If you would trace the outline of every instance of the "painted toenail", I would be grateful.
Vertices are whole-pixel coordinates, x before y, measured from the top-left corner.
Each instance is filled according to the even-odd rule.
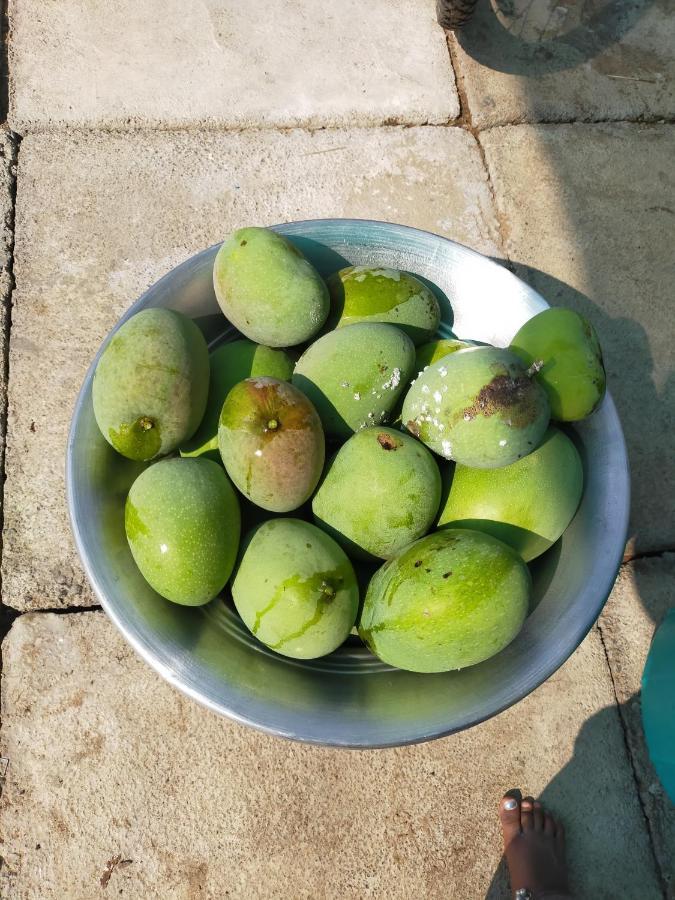
[[[516,808],[518,804],[516,800],[514,799],[508,799],[506,800],[505,800],[503,805],[505,810],[512,810]]]

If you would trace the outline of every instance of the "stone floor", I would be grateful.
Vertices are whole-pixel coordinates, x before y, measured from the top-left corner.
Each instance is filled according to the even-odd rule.
[[[148,0],[144,3],[15,0],[9,4],[4,123],[0,135],[0,400],[4,472],[2,567],[3,628],[0,753],[10,761],[0,785],[0,898],[79,900],[115,895],[136,898],[504,898],[508,896],[493,809],[501,791],[516,784],[543,796],[567,823],[576,897],[675,899],[675,810],[664,795],[646,754],[639,715],[640,676],[654,629],[675,601],[675,391],[672,296],[675,219],[675,18],[666,0],[480,0],[474,22],[455,38],[435,26],[433,0],[314,3],[309,0]],[[503,261],[551,301],[583,311],[600,333],[630,452],[633,482],[631,525],[625,563],[600,621],[568,663],[526,700],[482,726],[432,744],[385,751],[335,751],[284,743],[217,718],[175,692],[136,657],[95,603],[71,544],[63,491],[64,444],[73,404],[86,367],[106,331],[143,290],[174,265],[238,226],[333,215],[388,219],[438,232]]]

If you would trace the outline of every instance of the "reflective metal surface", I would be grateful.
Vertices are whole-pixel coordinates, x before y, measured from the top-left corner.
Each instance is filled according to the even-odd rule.
[[[131,558],[124,534],[123,507],[127,489],[143,466],[118,457],[100,435],[93,416],[91,389],[94,359],[75,407],[67,453],[68,500],[74,535],[87,575],[106,612],[141,656],[172,684],[210,709],[273,734],[314,743],[358,747],[380,747],[423,741],[470,727],[517,702],[551,675],[577,647],[596,619],[610,591],[622,557],[628,521],[629,481],[625,444],[614,404],[608,395],[596,414],[570,432],[583,455],[586,483],[581,508],[560,542],[534,564],[535,603],[521,633],[509,647],[486,663],[458,672],[430,675],[413,674],[392,669],[376,660],[355,639],[328,657],[314,661],[285,660],[259,645],[243,627],[226,597],[199,609],[182,608],[160,598],[142,579]],[[458,336],[505,346],[524,321],[548,305],[538,294],[501,266],[449,240],[407,227],[361,220],[320,220],[286,224],[275,229],[291,238],[325,275],[346,264],[376,264],[405,269],[432,282],[441,298],[445,333],[451,327]],[[149,289],[118,324],[142,308],[161,306],[177,309],[195,318],[214,344],[233,334],[219,311],[211,284],[215,246],[186,261]]]

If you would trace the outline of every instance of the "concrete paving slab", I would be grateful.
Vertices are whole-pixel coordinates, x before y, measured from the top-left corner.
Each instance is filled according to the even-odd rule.
[[[459,105],[444,35],[435,20],[433,0],[344,0],[339,4],[321,4],[306,0],[151,0],[93,4],[76,0],[45,4],[43,0],[18,0],[10,5],[10,124],[18,132],[68,125],[173,127],[178,126],[303,126],[440,123],[457,117]]]
[[[675,604],[675,554],[670,553],[658,558],[646,558],[624,565],[600,621],[600,627],[610,666],[634,768],[639,782],[641,802],[648,818],[652,839],[669,900],[675,897],[675,808],[664,793],[648,755],[641,722],[640,695],[642,674],[654,632],[666,614]]]
[[[245,729],[208,713],[158,679],[127,647],[103,613],[56,614],[34,613],[17,618],[3,646],[2,751],[11,759],[2,800],[4,877],[12,898],[81,899],[120,894],[128,898],[325,898],[506,897],[495,805],[503,789],[517,785],[542,796],[567,824],[575,897],[660,897],[652,858],[627,756],[602,644],[596,631],[553,678],[518,706],[472,730],[431,744],[385,751],[338,751],[292,744]],[[101,888],[101,877],[112,867],[108,888]]]
[[[670,0],[595,0],[591,5],[577,0],[487,0],[478,4],[473,21],[451,41],[457,71],[474,125],[480,128],[517,122],[585,121],[672,118],[675,114],[675,24]]]
[[[675,457],[672,451],[672,435],[675,429],[675,376],[672,347],[673,228],[675,221],[675,126],[614,125],[592,126],[525,126],[494,129],[481,136],[502,222],[506,250],[520,274],[554,305],[571,306],[589,318],[599,333],[605,356],[609,387],[617,403],[628,445],[632,472],[632,508],[629,553],[675,548]]]
[[[374,130],[302,132],[84,134],[27,136],[22,143],[17,205],[16,279],[11,346],[11,375],[3,569],[5,603],[20,609],[94,603],[72,547],[64,500],[64,451],[72,406],[89,363],[106,332],[145,288],[186,257],[221,240],[233,227],[325,216],[377,218],[410,224],[448,235],[485,253],[497,253],[498,229],[485,172],[475,140],[461,128],[389,128]]]

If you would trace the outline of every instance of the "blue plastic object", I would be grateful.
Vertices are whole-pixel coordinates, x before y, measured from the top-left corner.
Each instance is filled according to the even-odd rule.
[[[675,609],[671,609],[655,634],[645,666],[642,681],[642,717],[649,755],[665,790],[671,801],[675,804]]]

